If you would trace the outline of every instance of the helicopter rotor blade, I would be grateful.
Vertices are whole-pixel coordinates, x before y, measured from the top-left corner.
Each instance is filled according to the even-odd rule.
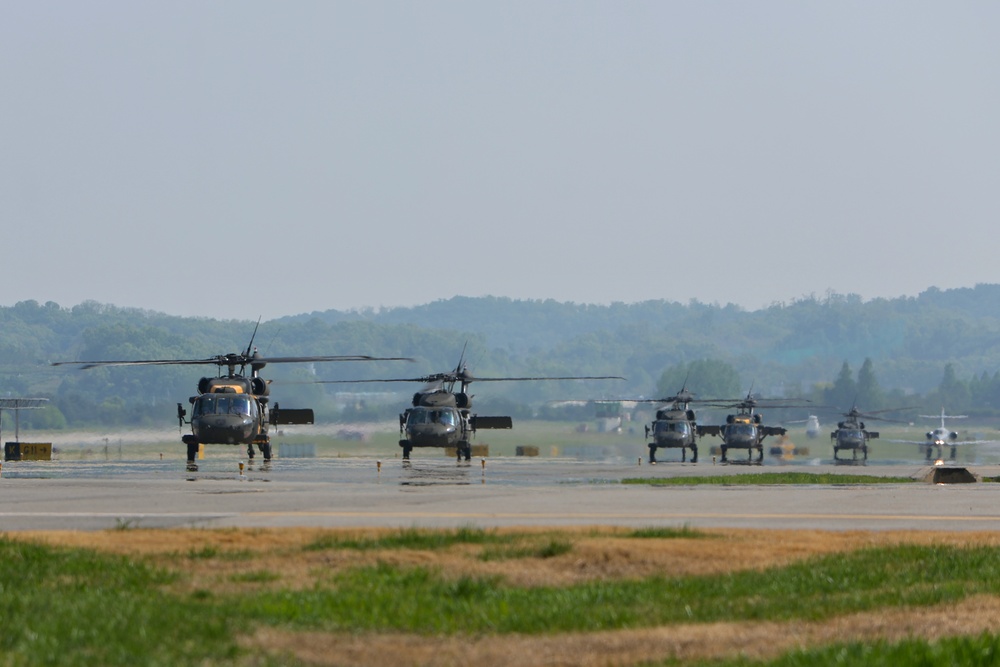
[[[576,376],[554,377],[520,377],[498,378],[486,378],[474,377],[467,373],[456,374],[449,372],[414,378],[369,379],[359,380],[317,380],[316,383],[365,383],[394,382],[453,383],[461,379],[467,384],[474,381],[479,382],[522,381],[557,380],[617,379],[625,380],[627,378],[616,376]]]
[[[193,365],[212,364],[221,365],[225,364],[225,357],[212,357],[214,358],[183,360],[178,359],[168,360],[131,360],[109,361],[75,361],[51,362],[51,366],[75,365],[82,369],[87,369],[100,367],[123,366],[179,365]]]
[[[274,363],[298,363],[321,362],[366,361],[405,361],[414,362],[416,359],[404,357],[377,357],[365,355],[321,355],[319,356],[285,357],[261,357],[261,360],[269,364]]]
[[[407,382],[411,383],[418,382],[429,383],[434,381],[431,377],[426,377],[414,378],[402,378],[380,379],[345,380],[320,380],[312,381],[313,383],[324,384],[364,383],[400,382]]]
[[[87,369],[100,367],[129,366],[180,365],[202,365],[213,364],[218,366],[231,365],[244,365],[252,359],[260,363],[301,363],[324,362],[361,361],[416,361],[411,358],[391,357],[376,357],[364,355],[334,355],[293,357],[255,358],[236,354],[234,355],[223,355],[202,359],[137,360],[81,361],[51,362],[52,366],[75,365],[82,369]]]
[[[626,378],[619,376],[546,376],[544,377],[481,377],[469,378],[469,382],[473,381],[480,382],[524,381],[570,380],[590,380],[613,379],[626,380]]]

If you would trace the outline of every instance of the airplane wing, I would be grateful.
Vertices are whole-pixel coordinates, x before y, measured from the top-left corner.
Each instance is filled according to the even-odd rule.
[[[906,444],[912,444],[924,446],[936,446],[935,442],[927,439],[918,441],[912,440],[887,439],[886,442]],[[944,446],[949,447],[954,446],[991,443],[996,441],[986,440],[968,440],[964,441],[944,441]]]

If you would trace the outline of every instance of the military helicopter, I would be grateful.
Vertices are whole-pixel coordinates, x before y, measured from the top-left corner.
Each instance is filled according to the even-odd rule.
[[[846,419],[837,423],[837,430],[830,433],[830,438],[833,442],[833,463],[857,463],[859,450],[862,455],[862,462],[868,463],[868,441],[878,437],[878,431],[870,431],[865,428],[865,424],[861,419],[874,419],[893,422],[898,420],[874,416],[883,412],[892,412],[896,410],[903,410],[907,408],[898,408],[887,410],[876,410],[875,412],[863,413],[855,406],[851,406],[851,410],[841,413]],[[851,459],[842,459],[838,455],[842,449],[849,449],[851,453]]]
[[[197,386],[198,395],[188,398],[192,408],[190,421],[186,419],[187,413],[182,403],[177,403],[177,414],[180,428],[189,423],[192,433],[183,435],[182,440],[187,447],[187,459],[189,466],[193,465],[201,444],[246,445],[249,459],[254,458],[254,444],[267,462],[273,457],[268,430],[269,425],[311,424],[314,420],[313,409],[283,409],[276,403],[269,408],[270,383],[258,374],[267,364],[357,361],[414,361],[408,358],[348,355],[264,358],[253,345],[256,328],[246,351],[199,359],[53,362],[52,366],[75,365],[82,369],[117,366],[187,365],[216,365],[218,369],[217,377],[202,377]],[[251,371],[249,376],[245,375],[247,365]]]
[[[471,413],[472,397],[467,391],[472,382],[540,381],[551,380],[623,379],[616,376],[530,377],[474,377],[468,371],[464,361],[464,349],[455,370],[413,378],[330,381],[318,381],[324,383],[410,382],[425,383],[426,387],[413,395],[411,406],[399,415],[400,435],[399,445],[402,449],[403,460],[409,460],[413,448],[432,447],[455,448],[458,461],[471,459],[471,441],[479,429],[512,429],[512,418],[508,416],[483,416]],[[455,391],[456,383],[460,388]]]
[[[712,435],[722,438],[721,453],[721,462],[728,463],[727,453],[729,449],[746,449],[748,453],[747,462],[761,464],[763,459],[763,440],[768,436],[785,435],[786,429],[782,427],[763,426],[762,415],[755,410],[759,406],[773,408],[806,407],[800,404],[790,402],[785,399],[759,399],[752,397],[752,388],[744,399],[730,401],[712,401],[711,405],[716,407],[735,408],[738,412],[727,416],[726,424],[720,425],[697,426],[697,436]],[[752,461],[753,449],[758,452],[758,460]],[[803,398],[803,402],[809,403]]]
[[[868,441],[880,437],[878,432],[866,430],[865,424],[861,419],[877,420],[889,422],[904,423],[899,421],[875,416],[879,414],[904,410],[910,408],[897,408],[875,411],[868,413],[861,413],[855,405],[847,412],[842,414],[846,419],[839,422],[837,430],[831,432],[831,439],[834,443],[834,463],[857,463],[858,450],[863,453],[863,462],[867,462],[869,450]],[[852,454],[852,460],[841,459],[837,456],[841,450],[850,450]]]
[[[652,465],[657,464],[656,453],[657,448],[672,449],[681,449],[681,462],[686,462],[687,449],[691,450],[691,463],[697,463],[698,451],[696,440],[696,416],[694,410],[690,408],[690,403],[711,403],[712,401],[695,399],[693,394],[687,390],[685,382],[680,391],[675,395],[659,399],[627,399],[628,401],[664,404],[657,409],[654,421],[644,427],[647,440],[652,435],[653,441],[648,443],[649,455],[648,461]]]

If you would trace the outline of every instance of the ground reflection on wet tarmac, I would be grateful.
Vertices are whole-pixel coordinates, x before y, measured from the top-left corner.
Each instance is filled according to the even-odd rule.
[[[456,463],[452,461],[445,465],[441,465],[441,462],[434,462],[422,461],[415,464],[411,461],[403,461],[399,481],[400,486],[466,485],[472,484],[471,465],[468,463]]]

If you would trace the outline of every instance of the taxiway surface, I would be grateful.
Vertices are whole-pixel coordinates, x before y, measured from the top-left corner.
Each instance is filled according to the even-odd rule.
[[[397,458],[378,463],[372,458],[276,459],[269,464],[249,464],[240,475],[237,460],[224,456],[200,462],[198,471],[187,471],[182,461],[6,462],[0,472],[0,531],[41,530],[94,530],[130,527],[461,527],[602,525],[893,530],[1000,530],[1000,484],[989,482],[962,484],[893,483],[868,485],[678,486],[622,485],[622,478],[752,474],[765,471],[855,473],[893,477],[918,477],[926,468],[918,463],[848,467],[825,465],[766,467],[679,464],[637,465],[637,461],[593,462],[566,459],[501,457],[458,464],[448,458],[418,458],[406,465]],[[976,467],[978,476],[997,476],[1000,466]]]

